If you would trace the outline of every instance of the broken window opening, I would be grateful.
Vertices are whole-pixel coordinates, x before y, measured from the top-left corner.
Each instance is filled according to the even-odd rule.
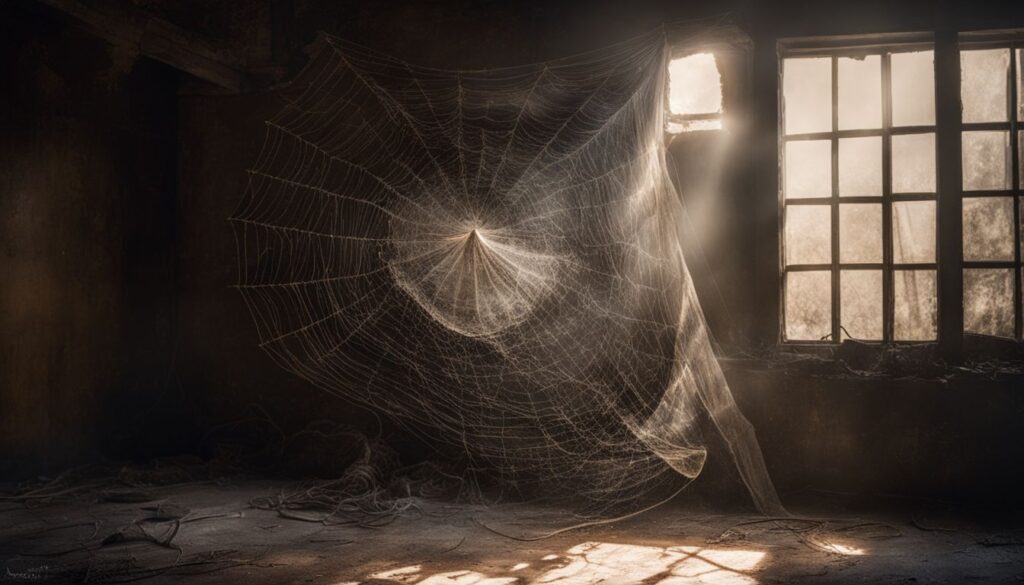
[[[670,60],[668,67],[668,84],[666,132],[670,134],[699,131],[718,130],[723,129],[723,101],[722,78],[718,63],[713,52],[698,52]]]

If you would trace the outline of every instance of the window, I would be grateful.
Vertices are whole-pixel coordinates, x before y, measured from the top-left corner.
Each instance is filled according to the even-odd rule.
[[[840,39],[785,43],[780,54],[780,156],[782,339],[788,342],[836,342],[847,338],[880,342],[935,341],[944,321],[948,332],[1021,340],[1024,276],[1022,267],[1024,123],[1023,43],[1021,33],[966,33],[943,42],[944,55],[959,56],[959,80],[952,60],[943,81],[936,85],[935,47],[926,38],[905,36],[899,43],[879,44],[879,37],[842,45]],[[940,241],[962,250],[962,258],[948,258],[942,267],[961,278],[961,288],[939,295]],[[959,119],[952,113],[937,121],[936,98],[960,107]],[[939,224],[963,226],[952,234],[938,234]],[[962,315],[962,331],[957,320],[939,320],[943,314]],[[945,172],[945,187],[939,184],[939,172]],[[950,137],[941,146],[938,136]]]
[[[1021,337],[1021,178],[1022,138],[1021,123],[1024,119],[1021,77],[1022,49],[1009,43],[1000,45],[962,43],[960,55],[961,69],[961,122],[964,331],[970,333],[1012,338]]]
[[[668,68],[669,87],[668,98],[668,117],[666,131],[671,134],[703,130],[717,130],[722,128],[723,97],[721,77],[715,55],[709,52],[699,52],[670,60]]]
[[[851,51],[821,51],[783,57],[781,64],[782,86],[780,127],[783,287],[783,334],[785,341],[816,342],[852,339],[875,341],[928,341],[937,338],[936,188],[936,153],[934,53],[928,44],[901,48]]]

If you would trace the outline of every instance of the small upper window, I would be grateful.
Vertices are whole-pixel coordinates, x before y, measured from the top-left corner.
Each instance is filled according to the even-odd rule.
[[[671,60],[668,69],[669,79],[667,132],[674,134],[700,130],[716,130],[722,128],[723,97],[721,77],[714,54],[706,52],[692,54]]]

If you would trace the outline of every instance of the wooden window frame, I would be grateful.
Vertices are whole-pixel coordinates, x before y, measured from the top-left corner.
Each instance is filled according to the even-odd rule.
[[[1009,190],[962,190],[961,199],[980,198],[1011,199],[1013,211],[1013,260],[965,261],[961,262],[964,270],[975,268],[1011,269],[1013,273],[1014,289],[1013,299],[1014,311],[1014,329],[1013,340],[1021,341],[1024,334],[1024,304],[1022,300],[1022,255],[1021,211],[1022,197],[1020,165],[1020,134],[1024,120],[1019,120],[1017,72],[1020,65],[1017,52],[1024,51],[1024,39],[1020,33],[1011,31],[994,31],[981,33],[965,33],[958,35],[960,51],[995,49],[1006,49],[1010,52],[1009,66],[1007,72],[1007,122],[960,122],[960,133],[972,131],[1004,131],[1009,133],[1011,182]]]
[[[886,136],[934,131],[936,144],[936,191],[925,199],[936,201],[936,259],[927,268],[936,270],[937,336],[933,342],[893,341],[893,271],[899,269],[891,264],[891,204],[902,199],[915,200],[918,194],[891,194],[891,147],[889,138],[883,138],[883,264],[857,266],[883,269],[883,340],[867,342],[877,346],[908,345],[934,345],[940,357],[956,363],[968,353],[1008,348],[1011,353],[1020,349],[1024,334],[1024,228],[1021,224],[1024,202],[1024,189],[1021,182],[1023,123],[1017,111],[1017,68],[1021,67],[1016,51],[1024,48],[1024,30],[1003,31],[912,33],[815,37],[779,40],[776,58],[778,86],[777,161],[779,168],[777,196],[778,272],[778,292],[777,343],[790,348],[826,348],[839,346],[841,299],[838,289],[838,272],[846,266],[838,262],[838,203],[856,203],[860,197],[837,197],[837,139],[857,135]],[[832,206],[832,263],[819,267],[832,272],[832,332],[827,340],[787,340],[785,334],[785,273],[794,269],[785,265],[785,240],[784,211],[787,204],[783,190],[785,142],[801,135],[786,136],[782,78],[784,58],[832,56],[833,131],[819,134],[832,140],[832,194],[821,202]],[[964,124],[961,119],[960,49],[1007,48],[1012,52],[1008,76],[1009,121],[1005,123]],[[983,267],[1016,268],[1014,283],[1015,336],[1013,340],[964,333],[963,284],[964,268]],[[882,131],[839,131],[836,118],[838,94],[837,60],[842,56],[882,54],[883,118]],[[891,71],[887,54],[918,50],[934,50],[935,126],[891,128]],[[1013,198],[1014,261],[986,262],[963,262],[963,197],[1000,196]],[[1010,131],[1011,189],[993,193],[972,191],[965,194],[962,183],[962,131],[977,129],[997,129]],[[918,265],[900,266],[911,270]],[[870,197],[872,204],[880,198]]]
[[[876,344],[920,344],[934,341],[894,341],[895,303],[894,285],[896,270],[935,270],[938,283],[938,229],[936,229],[936,260],[929,263],[894,263],[892,247],[892,209],[894,203],[905,201],[935,201],[938,208],[938,191],[926,193],[893,193],[891,180],[892,162],[891,138],[900,135],[932,134],[936,136],[936,172],[938,172],[937,119],[935,125],[894,127],[892,123],[891,54],[935,49],[930,35],[914,34],[885,39],[878,37],[835,37],[828,39],[804,39],[780,42],[778,58],[779,97],[778,138],[780,178],[778,191],[779,209],[780,330],[780,342],[789,345],[837,345],[842,338],[842,322],[841,275],[843,271],[860,270],[876,270],[882,272],[882,339],[867,341]],[[796,57],[825,57],[831,60],[831,131],[786,135],[785,128],[784,98],[782,88],[784,59]],[[882,114],[881,127],[872,129],[839,130],[839,107],[838,74],[839,58],[862,57],[876,54],[880,57]],[[785,334],[786,278],[789,273],[802,271],[829,271],[831,279],[831,332],[821,340],[788,340]],[[787,265],[785,254],[785,210],[788,206],[829,205],[831,218],[831,262],[827,264],[807,264]],[[784,190],[785,148],[787,143],[808,140],[829,140],[831,144],[831,194],[827,197],[786,199]],[[839,196],[839,141],[844,138],[881,137],[882,149],[882,191],[878,196]],[[878,263],[841,263],[840,258],[840,205],[857,203],[880,204],[882,211],[882,261]]]

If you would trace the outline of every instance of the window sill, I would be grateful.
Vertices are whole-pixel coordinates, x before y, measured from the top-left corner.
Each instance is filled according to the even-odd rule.
[[[964,341],[964,359],[960,364],[948,362],[940,356],[937,342],[909,342],[893,344],[869,343],[847,340],[840,344],[812,344],[782,343],[762,350],[749,352],[723,352],[718,357],[724,371],[734,369],[772,371],[816,377],[839,378],[882,379],[910,378],[948,382],[954,379],[1024,380],[1024,343],[1006,339],[975,335],[966,335]]]

